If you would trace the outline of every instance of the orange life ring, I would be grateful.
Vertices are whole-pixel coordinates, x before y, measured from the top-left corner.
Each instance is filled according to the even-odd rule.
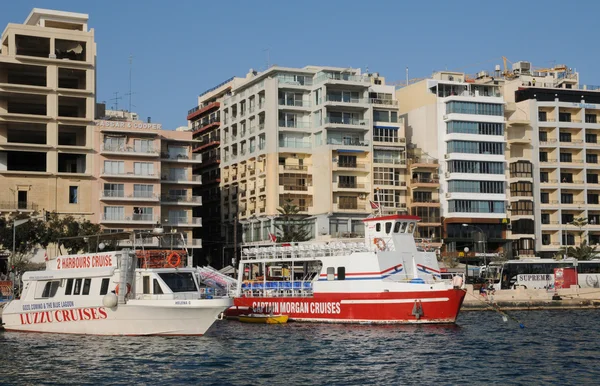
[[[178,253],[174,252],[172,252],[167,258],[167,263],[169,267],[174,268],[178,267],[180,265],[181,261],[181,257]]]
[[[129,295],[131,291],[131,286],[128,282],[127,285],[127,291],[126,295]],[[118,296],[119,292],[119,286],[118,283],[115,289],[115,292]]]
[[[374,244],[376,245],[378,249],[382,251],[386,249],[386,245],[385,241],[381,238],[375,238],[374,240]]]

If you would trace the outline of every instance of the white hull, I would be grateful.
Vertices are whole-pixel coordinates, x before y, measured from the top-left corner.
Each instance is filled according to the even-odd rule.
[[[31,312],[22,311],[23,306],[19,300],[12,301],[4,309],[2,316],[4,328],[9,331],[99,335],[203,335],[214,322],[218,315],[232,304],[231,299],[161,300],[131,300],[126,304],[120,304],[116,307],[110,308],[89,304],[79,308],[61,308],[37,309]]]

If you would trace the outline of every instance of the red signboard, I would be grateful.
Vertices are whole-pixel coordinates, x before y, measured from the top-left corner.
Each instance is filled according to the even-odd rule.
[[[556,289],[569,288],[573,285],[577,285],[577,272],[575,268],[554,268],[555,286]]]
[[[8,297],[12,296],[13,292],[13,282],[11,281],[0,281],[0,296],[7,297]]]

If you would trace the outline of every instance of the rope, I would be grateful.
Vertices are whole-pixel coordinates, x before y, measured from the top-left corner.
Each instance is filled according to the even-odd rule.
[[[472,296],[473,298],[482,303],[492,310],[497,312],[501,315],[502,315],[504,321],[506,322],[508,317],[518,323],[520,328],[525,328],[525,325],[519,320],[513,316],[508,314],[500,309],[498,305],[483,300],[470,293],[466,291],[465,291],[467,294]]]

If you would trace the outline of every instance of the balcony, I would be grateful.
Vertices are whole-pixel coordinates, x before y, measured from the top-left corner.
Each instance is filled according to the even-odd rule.
[[[411,159],[410,161],[410,165],[411,169],[422,168],[427,168],[429,169],[433,168],[438,169],[439,167],[439,160],[437,159],[425,157],[423,158],[419,158]]]
[[[17,202],[13,201],[5,201],[0,203],[0,210],[7,211],[38,211],[38,205],[30,202],[22,201]]]
[[[367,208],[366,209],[366,204],[352,203],[340,203],[338,204],[334,204],[334,211],[359,212],[365,211]]]
[[[356,170],[357,169],[360,171],[368,171],[370,165],[368,163],[362,162],[333,162],[334,168],[347,169],[352,169]]]
[[[325,98],[325,102],[327,105],[338,106],[346,106],[350,107],[354,106],[364,108],[368,108],[368,100],[363,98],[354,98],[339,96],[331,95],[327,94]]]
[[[279,106],[290,107],[294,108],[295,107],[299,107],[306,108],[311,106],[310,101],[302,100],[286,100],[280,97],[279,102]]]
[[[217,109],[221,106],[219,102],[210,102],[212,103],[208,103],[201,106],[197,106],[193,108],[188,111],[187,120],[191,120],[203,114],[204,113],[213,109]]]
[[[134,214],[130,216],[120,215],[113,215],[103,214],[101,220],[101,224],[141,224],[152,225],[157,223],[159,217],[155,217],[151,214]]]
[[[314,84],[327,83],[340,84],[357,83],[362,85],[366,87],[370,82],[369,77],[364,75],[355,75],[344,73],[339,73],[319,72],[314,79]]]
[[[438,199],[433,199],[417,198],[413,198],[412,201],[412,206],[415,207],[427,207],[429,206],[436,207],[440,206],[440,200]]]
[[[195,122],[192,126],[191,129],[193,131],[193,135],[197,135],[209,130],[209,129],[218,127],[220,124],[220,118],[218,114],[216,117],[212,117],[209,119],[203,119],[200,121]]]
[[[164,183],[173,184],[180,184],[201,185],[202,181],[201,176],[192,176],[192,179],[188,179],[187,177],[169,176],[162,176],[160,180]]]
[[[396,107],[398,106],[398,102],[397,100],[387,99],[369,98],[369,103],[382,106]]]
[[[153,148],[142,149],[129,146],[112,146],[102,145],[101,149],[100,154],[105,155],[131,156],[152,157],[157,157],[159,154],[159,152]]]
[[[162,195],[160,200],[161,204],[174,205],[191,206],[202,205],[202,196],[194,196],[172,195]]]
[[[101,200],[104,201],[152,201],[150,202],[158,201],[158,195],[152,192],[135,192],[132,194],[125,194],[124,191],[110,190],[105,190],[101,192]]]
[[[202,219],[198,217],[192,217],[191,219],[185,216],[177,217],[169,217],[163,220],[163,225],[173,226],[186,227],[202,227]]]
[[[282,128],[286,128],[305,129],[309,129],[312,127],[311,126],[310,122],[289,121],[279,120],[279,127]]]
[[[189,155],[177,154],[161,153],[161,162],[180,163],[202,163],[202,154],[193,154]]]
[[[439,186],[439,179],[435,178],[414,178],[411,180],[412,186],[413,187],[435,187]]]
[[[345,182],[334,182],[333,185],[333,189],[334,191],[339,190],[351,190],[349,191],[358,190],[364,190],[368,188],[368,185],[359,183]]]
[[[115,171],[103,169],[100,177],[108,179],[108,178],[127,179],[159,179],[158,174],[150,173],[140,174],[136,174],[133,172],[123,172],[123,173]]]
[[[366,119],[345,118],[328,116],[324,118],[324,125],[327,126],[345,127],[352,126],[358,126],[362,129],[368,130],[369,121],[370,120]]]
[[[310,186],[306,185],[300,185],[285,184],[279,186],[282,187],[284,191],[309,191]]]
[[[300,165],[280,165],[280,169],[283,173],[285,171],[300,172],[307,172],[308,170],[308,166]]]
[[[341,140],[329,138],[327,141],[328,146],[329,145],[341,147],[346,146],[352,146],[365,147],[369,146],[369,141],[367,141],[363,139],[354,138],[350,139],[343,139]]]

